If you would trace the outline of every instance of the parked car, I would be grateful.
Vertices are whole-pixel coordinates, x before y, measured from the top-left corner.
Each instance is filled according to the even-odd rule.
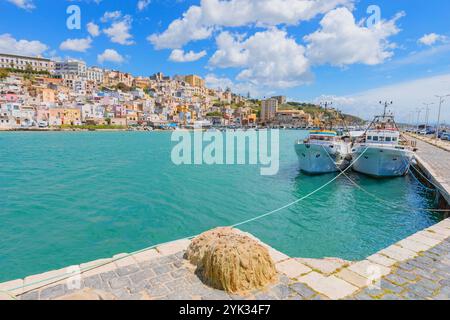
[[[450,141],[450,133],[446,132],[441,135],[441,140],[443,140]]]
[[[40,121],[39,120],[38,125],[39,128],[43,128],[48,127],[48,123],[45,121]]]
[[[439,132],[438,137],[438,138],[442,139],[442,136],[447,133],[449,133],[445,130],[443,130]]]

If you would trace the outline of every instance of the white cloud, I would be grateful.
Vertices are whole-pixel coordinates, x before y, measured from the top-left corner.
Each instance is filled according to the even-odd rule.
[[[120,64],[124,62],[125,60],[123,56],[119,54],[116,50],[110,49],[106,49],[103,53],[98,55],[97,58],[98,63],[102,64],[105,62],[112,62]]]
[[[242,40],[228,32],[221,32],[216,38],[217,50],[211,58],[209,62],[211,66],[223,68],[234,67],[241,67],[246,65],[249,60],[249,56],[250,52],[245,48],[245,44],[240,42]]]
[[[106,11],[101,19],[101,22],[105,23],[109,21],[115,20],[121,17],[122,16],[122,12],[120,11]]]
[[[31,10],[35,8],[35,6],[33,2],[33,0],[6,0],[9,2],[15,5],[20,8],[27,10]]]
[[[168,60],[175,62],[191,62],[196,61],[207,55],[207,52],[204,50],[197,53],[193,51],[185,52],[180,49],[176,49],[171,52],[171,54]]]
[[[206,39],[212,35],[212,31],[221,27],[236,27],[254,24],[261,26],[275,26],[280,24],[295,25],[302,21],[310,20],[319,14],[323,14],[339,6],[345,6],[352,7],[354,0],[231,0],[227,1],[219,0],[202,0],[200,6],[192,6],[184,13],[182,17],[173,21],[165,31],[160,34],[152,34],[147,39],[158,49],[175,49],[180,48],[191,41]]]
[[[100,30],[98,25],[92,22],[89,22],[87,25],[87,29],[89,33],[92,37],[96,37],[100,35]]]
[[[62,50],[71,51],[82,52],[86,52],[87,49],[91,48],[92,39],[89,37],[85,38],[77,39],[68,39],[61,43],[59,48]]]
[[[436,34],[437,33],[431,33],[425,35],[418,40],[418,42],[424,45],[431,46],[439,42],[445,42],[449,39],[445,36]]]
[[[147,39],[154,45],[156,49],[178,49],[189,42],[195,40],[200,40],[209,38],[212,34],[213,28],[202,24],[202,12],[200,7],[196,6],[191,6],[186,13],[183,14],[183,18],[174,20],[169,26],[168,29],[161,34],[152,34]]]
[[[379,64],[393,56],[392,50],[396,46],[388,41],[389,37],[397,34],[400,30],[396,25],[396,21],[403,16],[403,13],[398,14],[392,19],[388,21],[382,21],[370,28],[363,26],[364,20],[359,24],[356,23],[353,14],[346,8],[338,8],[327,13],[320,23],[321,28],[315,32],[304,37],[305,41],[308,42],[307,49],[307,57],[311,59],[314,64],[330,64],[336,66],[343,66],[358,63],[373,65]]]
[[[312,76],[309,70],[309,63],[305,56],[305,48],[296,43],[295,39],[288,36],[286,31],[275,28],[269,30],[258,32],[246,39],[241,39],[232,35],[228,32],[222,32],[216,39],[218,49],[208,62],[211,67],[218,67],[222,68],[235,67],[244,69],[238,75],[236,79],[242,81],[248,81],[255,85],[260,86],[283,88],[296,86],[310,81]]]
[[[353,0],[233,0],[229,1],[217,0],[203,0],[201,5],[204,23],[211,25],[235,27],[251,24],[266,26],[273,26],[281,24],[295,25],[302,21],[310,20],[319,14],[323,14],[339,6],[347,6],[352,7]]]
[[[139,11],[143,11],[144,9],[148,7],[151,2],[150,0],[139,0],[137,4],[137,7]]]
[[[407,55],[407,56],[399,58],[400,59],[393,60],[391,64],[386,66],[387,69],[392,68],[399,66],[414,64],[431,64],[435,63],[439,59],[447,59],[448,55],[450,51],[450,44],[443,44],[441,45],[433,46],[428,48],[424,50],[412,52]]]
[[[350,97],[331,95],[321,95],[321,96],[314,99],[314,103],[319,104],[326,101],[328,102],[332,102],[335,107],[339,109],[342,105],[348,106],[349,105],[354,105],[355,103],[355,99]]]
[[[430,113],[430,123],[437,122],[437,112],[438,100],[434,95],[439,95],[450,94],[450,74],[442,75],[418,79],[377,88],[341,97],[332,97],[338,108],[342,108],[346,112],[363,117],[369,120],[375,115],[380,114],[383,110],[379,103],[380,100],[386,100],[393,101],[394,105],[390,108],[394,113],[398,122],[411,122],[415,123],[417,120],[417,115],[416,108],[423,107],[423,103],[436,102]],[[450,123],[450,99],[443,108],[442,119]],[[330,95],[325,98],[330,99]],[[421,122],[425,121],[422,117]],[[421,115],[424,116],[424,111]]]
[[[124,45],[131,45],[135,42],[131,40],[133,36],[130,33],[131,26],[132,22],[132,18],[127,15],[121,20],[113,22],[110,28],[103,30],[104,33],[109,37],[112,42],[117,43]]]
[[[230,88],[234,94],[235,93],[245,96],[249,93],[253,97],[262,97],[262,91],[259,90],[259,88],[252,84],[247,82],[234,82],[230,79],[226,77],[221,77],[214,74],[208,74],[205,78],[205,82],[207,87],[209,88],[225,90],[228,88]],[[264,91],[265,94],[270,94],[270,92]]]
[[[0,37],[0,52],[4,53],[21,55],[34,56],[41,56],[44,52],[48,50],[48,46],[44,44],[39,41],[33,40],[35,41],[21,40],[17,40],[9,34],[2,34]]]

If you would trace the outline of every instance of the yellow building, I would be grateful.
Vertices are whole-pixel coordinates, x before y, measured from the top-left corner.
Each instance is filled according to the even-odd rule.
[[[45,116],[50,126],[73,125],[81,125],[81,113],[80,109],[72,108],[49,108]]]
[[[134,86],[142,89],[146,89],[150,87],[150,79],[148,78],[138,77],[134,79]]]
[[[67,109],[63,109],[63,112],[64,116],[62,120],[62,124],[75,125],[81,125],[81,111],[80,109],[72,108],[65,108]]]
[[[205,87],[205,81],[200,77],[196,75],[187,75],[189,76],[185,76],[185,81],[193,87],[201,87],[201,88]]]

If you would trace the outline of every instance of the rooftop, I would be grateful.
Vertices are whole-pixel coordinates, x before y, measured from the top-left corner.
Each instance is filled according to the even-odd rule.
[[[45,58],[39,57],[25,56],[9,54],[4,53],[0,53],[0,56],[7,57],[15,58],[30,59],[38,60],[43,61],[49,62],[52,60]]]

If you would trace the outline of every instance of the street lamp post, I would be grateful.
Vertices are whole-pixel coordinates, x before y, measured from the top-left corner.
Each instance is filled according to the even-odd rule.
[[[417,133],[419,133],[420,121],[420,115],[422,111],[422,109],[421,108],[417,108],[416,113],[417,111]]]
[[[422,103],[425,105],[426,109],[426,129],[428,128],[429,120],[429,111],[431,110],[430,107],[432,105],[434,105],[434,103]]]
[[[448,95],[440,95],[442,96],[436,95],[436,97],[440,100],[439,104],[438,119],[436,131],[436,140],[440,139],[439,138],[440,125],[441,109],[442,105],[445,101],[445,99],[443,98],[450,97],[450,94],[446,94]]]

